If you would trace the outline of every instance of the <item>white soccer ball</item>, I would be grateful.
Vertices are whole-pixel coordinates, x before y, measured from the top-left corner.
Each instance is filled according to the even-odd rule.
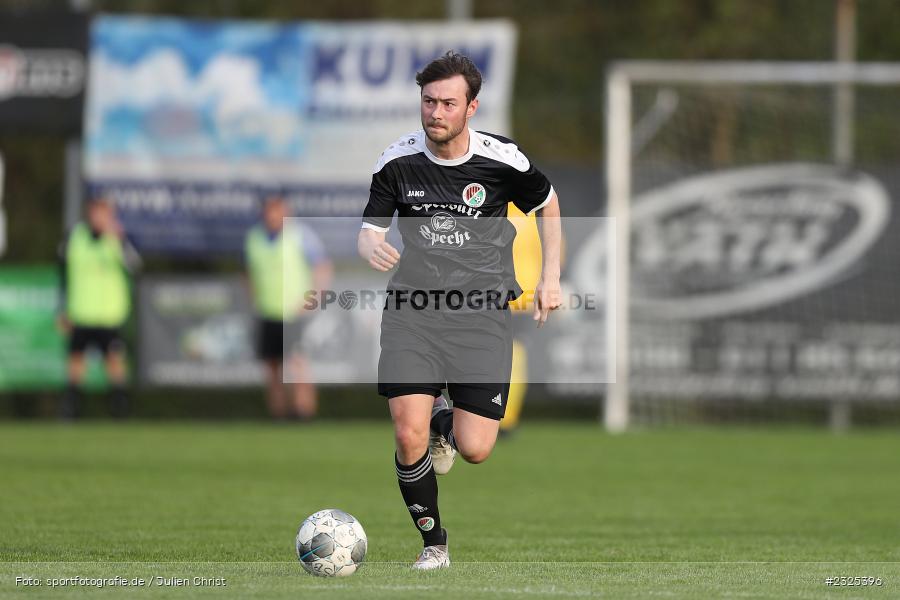
[[[296,537],[296,549],[298,560],[306,571],[314,575],[328,577],[352,575],[364,561],[367,549],[367,538],[362,526],[352,515],[337,509],[326,509],[315,512],[302,522]]]

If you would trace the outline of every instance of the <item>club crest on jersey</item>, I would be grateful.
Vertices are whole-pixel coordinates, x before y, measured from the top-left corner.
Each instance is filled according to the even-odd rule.
[[[477,208],[483,205],[486,200],[486,190],[480,183],[470,183],[463,189],[462,198],[466,205]]]

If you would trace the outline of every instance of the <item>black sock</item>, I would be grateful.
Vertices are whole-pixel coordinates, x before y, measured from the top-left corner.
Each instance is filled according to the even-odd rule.
[[[75,419],[79,416],[81,409],[81,391],[77,385],[69,383],[66,388],[61,401],[60,412],[60,418],[67,420]]]
[[[430,425],[432,430],[442,435],[454,449],[457,449],[453,433],[453,411],[450,409],[438,411],[432,418]]]
[[[396,469],[400,490],[414,523],[421,533],[425,546],[446,544],[446,539],[442,530],[438,508],[438,489],[436,476],[432,464],[430,454],[426,451],[423,457],[411,465],[401,465],[395,455]]]

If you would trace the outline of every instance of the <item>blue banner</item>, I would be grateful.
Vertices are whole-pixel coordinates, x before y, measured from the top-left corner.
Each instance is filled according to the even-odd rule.
[[[117,204],[120,219],[139,250],[147,253],[208,255],[240,251],[245,230],[258,218],[258,201],[271,192],[286,194],[297,216],[359,216],[367,199],[371,170],[382,150],[397,138],[420,127],[416,71],[449,48],[469,54],[482,70],[485,81],[473,127],[507,134],[516,33],[512,25],[503,21],[464,23],[412,22],[333,23],[321,22],[293,23],[183,20],[179,19],[101,16],[92,24],[90,69],[85,126],[85,165],[90,195],[106,195]],[[355,244],[346,243],[356,232],[338,232],[323,236],[333,255],[355,253]]]

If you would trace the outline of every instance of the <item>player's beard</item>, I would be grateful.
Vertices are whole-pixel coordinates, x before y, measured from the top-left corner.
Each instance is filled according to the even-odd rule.
[[[449,126],[446,122],[441,125],[448,127],[436,136],[426,125],[424,129],[427,137],[433,142],[437,144],[447,144],[460,135],[467,125],[467,122],[464,118],[459,126],[455,127]]]

